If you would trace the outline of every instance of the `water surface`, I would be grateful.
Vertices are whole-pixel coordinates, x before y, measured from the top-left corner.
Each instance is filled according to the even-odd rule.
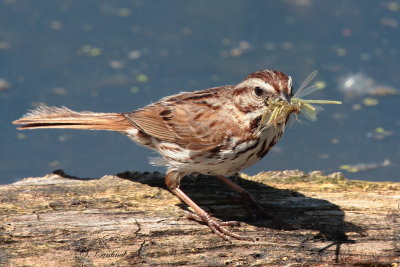
[[[281,70],[292,76],[297,86],[314,68],[319,71],[317,80],[324,89],[314,94],[313,98],[343,100],[342,106],[328,106],[318,117],[318,121],[297,123],[289,128],[274,150],[256,165],[244,171],[249,174],[270,170],[300,169],[305,171],[322,170],[327,173],[340,170],[340,166],[375,162],[378,168],[352,173],[344,172],[349,178],[399,181],[400,136],[399,95],[383,96],[358,95],[351,97],[338,90],[342,76],[360,72],[381,84],[396,88],[400,82],[399,69],[399,2],[350,0],[334,1],[291,0],[281,1],[139,1],[89,1],[1,0],[0,5],[0,78],[11,86],[0,87],[0,183],[9,183],[24,177],[44,175],[56,169],[64,169],[67,173],[81,177],[96,177],[131,170],[147,171],[164,170],[148,165],[147,158],[155,155],[150,150],[138,146],[118,133],[64,130],[17,131],[11,122],[38,104],[66,106],[76,110],[86,110],[106,112],[124,112],[133,110],[155,101],[164,96],[184,91],[191,91],[238,82],[251,72],[268,68]],[[370,138],[377,128],[392,133],[382,139]],[[378,166],[386,159],[390,160],[391,166]],[[372,102],[364,101],[372,97]]]

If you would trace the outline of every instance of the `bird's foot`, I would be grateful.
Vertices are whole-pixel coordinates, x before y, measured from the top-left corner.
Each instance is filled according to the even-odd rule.
[[[201,214],[201,215],[186,211],[186,217],[189,219],[195,220],[199,222],[207,224],[210,229],[216,234],[220,236],[222,238],[229,241],[233,238],[240,240],[244,240],[255,241],[252,237],[237,234],[225,228],[225,226],[239,226],[240,224],[239,222],[235,221],[222,221],[209,215],[209,214],[205,212]]]

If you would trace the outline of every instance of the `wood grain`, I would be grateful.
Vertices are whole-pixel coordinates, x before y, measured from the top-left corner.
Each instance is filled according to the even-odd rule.
[[[306,174],[299,171],[267,172],[250,177],[244,174],[234,178],[239,184],[250,191],[256,199],[266,207],[271,215],[259,214],[236,200],[235,195],[215,178],[203,176],[195,178],[189,177],[184,179],[181,188],[198,204],[222,220],[237,220],[242,224],[233,230],[255,237],[257,242],[235,240],[228,242],[211,233],[207,226],[185,219],[184,210],[188,208],[165,189],[162,173],[126,173],[105,176],[99,179],[81,179],[69,176],[61,171],[37,178],[27,178],[13,184],[0,186],[0,265],[13,266],[166,266],[170,265],[199,266],[258,266],[273,265],[306,266],[335,265],[343,266],[354,265],[400,265],[400,222],[399,217],[400,183],[353,181],[347,180],[339,172],[326,176],[319,172]]]

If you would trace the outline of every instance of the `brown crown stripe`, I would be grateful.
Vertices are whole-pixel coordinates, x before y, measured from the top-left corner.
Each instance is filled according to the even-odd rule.
[[[251,78],[257,78],[265,81],[272,85],[276,90],[279,93],[283,90],[287,89],[288,85],[288,81],[289,77],[285,74],[279,71],[267,70],[263,70],[265,71],[258,71],[248,75],[246,79]]]

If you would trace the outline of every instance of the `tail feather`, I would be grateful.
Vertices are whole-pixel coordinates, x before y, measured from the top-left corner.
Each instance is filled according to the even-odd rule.
[[[42,106],[28,113],[20,119],[13,121],[13,124],[22,124],[17,129],[27,129],[50,128],[59,128],[80,129],[99,130],[122,131],[129,129],[132,125],[130,123],[122,114],[116,113],[98,113],[86,111],[80,112],[73,111],[65,107],[54,107]]]

